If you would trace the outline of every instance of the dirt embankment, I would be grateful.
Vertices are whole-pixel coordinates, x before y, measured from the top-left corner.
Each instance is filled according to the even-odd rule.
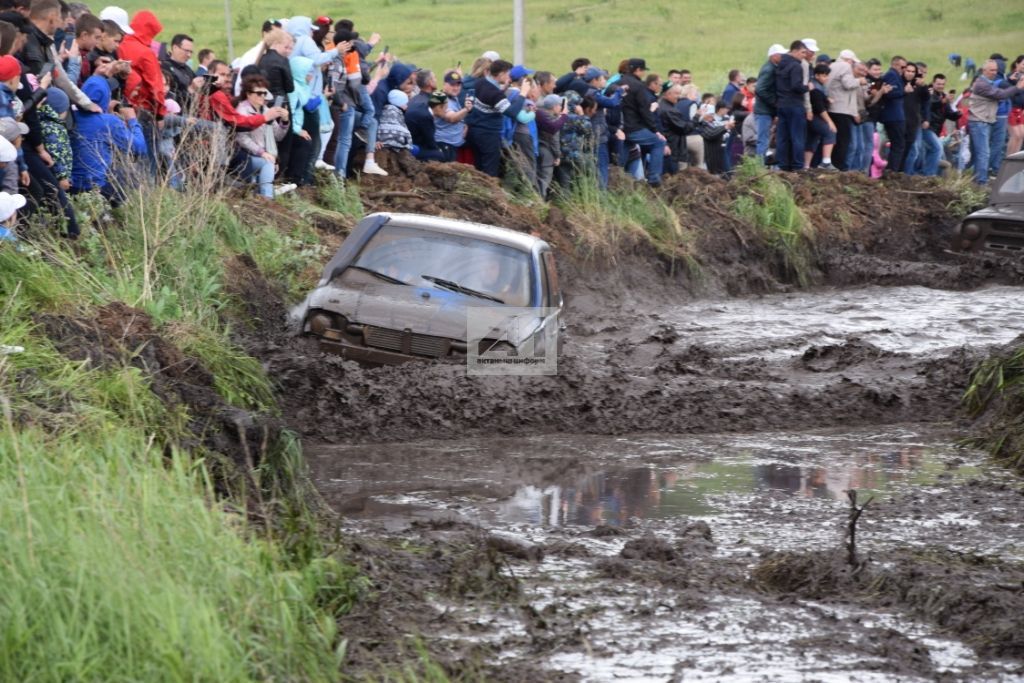
[[[116,369],[126,364],[139,370],[148,378],[152,390],[172,415],[180,408],[187,409],[189,417],[188,430],[192,438],[179,446],[201,449],[223,456],[228,460],[213,463],[218,486],[227,486],[230,479],[249,469],[267,444],[275,443],[283,424],[282,420],[229,405],[215,390],[215,377],[198,358],[186,354],[179,347],[157,332],[150,316],[143,311],[119,302],[112,302],[99,308],[91,318],[68,315],[40,314],[36,320],[59,351],[72,360],[85,361],[93,368]]]

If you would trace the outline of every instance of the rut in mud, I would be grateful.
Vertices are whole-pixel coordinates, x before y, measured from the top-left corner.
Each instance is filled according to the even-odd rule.
[[[350,557],[374,583],[375,592],[340,625],[350,637],[348,669],[355,677],[411,656],[410,633],[451,673],[490,680],[730,680],[857,676],[863,680],[997,679],[1021,674],[1024,544],[1020,481],[986,467],[980,454],[955,448],[961,397],[974,363],[1019,334],[1021,266],[998,259],[965,259],[947,253],[952,195],[932,182],[909,179],[883,184],[844,174],[785,177],[815,231],[807,276],[814,293],[799,293],[795,275],[761,232],[730,210],[743,188],[691,170],[668,181],[658,195],[695,234],[688,267],[640,242],[608,263],[574,257],[578,224],[554,207],[542,222],[532,211],[506,200],[494,181],[452,166],[413,166],[407,178],[398,159],[383,161],[394,174],[362,189],[371,210],[418,211],[494,223],[540,234],[557,247],[567,301],[565,346],[556,377],[468,377],[463,367],[438,363],[366,370],[286,334],[278,321],[286,303],[244,262],[228,287],[261,314],[239,338],[276,380],[287,424],[304,437],[318,485],[348,533]],[[842,564],[843,489],[872,487],[879,476],[893,480],[866,515],[862,551],[868,564],[855,575]],[[727,489],[731,471],[718,465],[742,443],[757,490],[741,495]],[[865,462],[828,474],[862,442],[875,445]],[[654,448],[634,447],[640,433],[662,434]],[[921,449],[933,453],[923,475],[912,465]],[[592,447],[586,439],[619,437]]]

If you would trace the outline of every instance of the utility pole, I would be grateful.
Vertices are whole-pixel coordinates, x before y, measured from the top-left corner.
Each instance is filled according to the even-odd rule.
[[[525,39],[524,32],[525,8],[524,6],[525,0],[513,0],[513,62],[516,64],[524,64],[526,59],[525,52]]]
[[[230,0],[224,0],[225,10],[226,33],[228,58],[227,61],[229,64],[234,61],[233,34],[232,20]]]

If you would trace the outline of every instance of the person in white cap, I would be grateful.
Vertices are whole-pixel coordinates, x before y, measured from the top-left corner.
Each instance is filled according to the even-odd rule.
[[[17,163],[17,150],[13,144],[5,138],[0,135],[0,189],[11,192],[17,192],[19,183],[19,171]]]
[[[805,47],[802,57],[802,69],[804,84],[808,87],[804,97],[804,106],[808,123],[814,119],[810,101],[810,88],[811,74],[813,69],[815,54],[820,51],[816,40],[812,38],[806,38],[801,40]]]
[[[845,49],[840,52],[837,60],[831,64],[829,79],[826,86],[826,92],[829,102],[829,115],[836,127],[836,141],[832,154],[832,164],[841,171],[849,170],[848,159],[853,137],[854,127],[859,121],[858,93],[862,85],[861,81],[853,74],[853,66],[859,61],[855,53],[849,49]]]
[[[20,194],[11,194],[7,192],[0,192],[0,240],[14,242],[18,240],[13,228],[16,220],[17,211],[25,206],[26,202],[26,198]]]
[[[97,17],[101,20],[109,20],[117,24],[124,34],[129,35],[133,35],[134,31],[130,26],[128,13],[122,8],[114,6],[108,6],[101,11]]]
[[[776,106],[777,96],[775,84],[775,69],[786,49],[780,44],[776,43],[770,46],[767,55],[767,60],[762,66],[758,74],[755,87],[754,120],[756,125],[757,135],[756,153],[758,157],[767,164],[766,156],[770,142],[773,121],[776,116]]]

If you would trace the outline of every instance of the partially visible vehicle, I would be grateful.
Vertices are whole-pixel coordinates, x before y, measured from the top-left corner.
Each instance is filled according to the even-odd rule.
[[[563,304],[553,253],[547,242],[533,236],[503,228],[457,220],[414,214],[374,213],[360,221],[325,268],[317,287],[307,296],[302,315],[302,331],[318,338],[322,349],[368,364],[396,364],[414,360],[465,359],[469,350],[467,315],[485,308],[486,319],[500,321],[507,317],[510,325],[495,324],[493,335],[477,341],[479,354],[491,349],[515,354],[519,348],[542,351],[552,329],[557,329]]]
[[[993,183],[988,206],[972,213],[962,220],[952,245],[955,250],[966,252],[977,252],[985,250],[1000,252],[1017,253],[1024,251],[1024,152],[1019,152],[1004,159],[998,175]]]

